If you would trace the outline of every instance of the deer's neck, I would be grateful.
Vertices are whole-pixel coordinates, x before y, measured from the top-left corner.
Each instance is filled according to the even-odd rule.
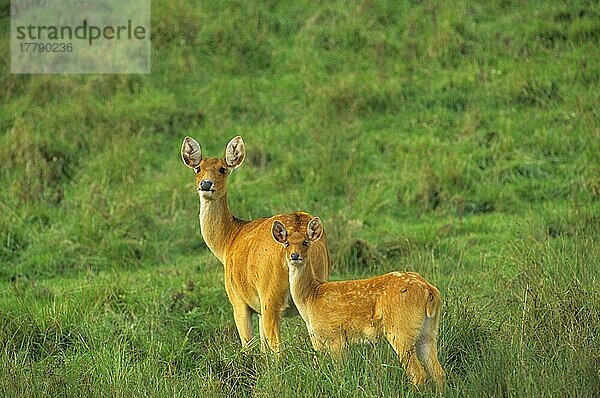
[[[205,242],[211,251],[221,262],[224,266],[228,249],[237,229],[237,224],[234,217],[229,210],[227,202],[227,195],[223,195],[220,199],[208,200],[200,197],[200,221],[201,233]]]
[[[320,286],[323,282],[316,280],[313,274],[310,262],[302,270],[293,268],[290,268],[289,273],[290,291],[293,300],[301,316],[306,322],[310,322],[308,317],[309,307],[317,296],[318,290]],[[293,267],[295,266],[289,265],[289,267]]]

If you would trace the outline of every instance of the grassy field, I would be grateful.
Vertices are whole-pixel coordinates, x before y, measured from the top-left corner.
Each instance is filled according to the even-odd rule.
[[[184,135],[196,137],[207,155],[221,156],[230,137],[242,135],[248,158],[229,180],[230,209],[245,219],[297,210],[306,210],[323,218],[336,267],[332,279],[364,277],[392,270],[415,270],[441,289],[445,303],[440,336],[440,360],[448,373],[446,397],[592,397],[600,395],[600,12],[598,2],[333,1],[317,6],[312,2],[164,1],[152,2],[152,73],[148,75],[10,75],[8,1],[0,1],[0,71],[0,396],[209,396],[332,396],[431,396],[434,390],[413,393],[391,349],[384,344],[352,349],[343,365],[311,351],[305,326],[298,317],[283,321],[284,358],[279,362],[258,352],[242,353],[222,282],[223,268],[201,240],[193,175],[181,162],[179,151]]]

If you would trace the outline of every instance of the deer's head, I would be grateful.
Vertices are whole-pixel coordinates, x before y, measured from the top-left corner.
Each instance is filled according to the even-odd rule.
[[[182,159],[185,165],[194,171],[196,175],[196,188],[201,198],[207,200],[215,200],[226,194],[226,180],[233,170],[241,165],[245,156],[245,147],[242,138],[239,136],[234,137],[227,145],[224,158],[203,158],[201,148],[196,140],[188,136],[184,138],[182,145],[181,152]]]
[[[272,227],[272,235],[276,242],[284,246],[286,255],[285,256],[287,262],[291,270],[295,267],[304,267],[308,258],[308,251],[311,245],[320,239],[323,233],[323,227],[319,217],[314,217],[307,225],[306,231],[297,231],[290,234],[284,224],[278,220],[274,220]]]

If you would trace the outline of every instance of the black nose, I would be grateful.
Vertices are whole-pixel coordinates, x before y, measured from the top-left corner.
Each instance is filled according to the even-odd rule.
[[[300,254],[296,252],[290,255],[291,260],[296,261],[300,259]]]
[[[202,180],[200,184],[200,186],[201,190],[206,191],[210,190],[213,184],[214,183],[210,180]]]

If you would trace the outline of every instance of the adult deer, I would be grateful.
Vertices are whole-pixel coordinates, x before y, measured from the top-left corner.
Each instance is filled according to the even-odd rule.
[[[228,206],[226,180],[233,170],[241,165],[245,157],[245,146],[241,137],[235,136],[227,145],[224,158],[203,158],[201,148],[197,141],[190,137],[185,137],[182,144],[181,154],[184,164],[196,173],[196,188],[200,198],[200,224],[202,236],[208,247],[224,266],[224,280],[226,292],[231,303],[235,322],[242,345],[246,348],[253,336],[252,313],[258,313],[261,350],[265,352],[267,344],[273,352],[280,354],[280,322],[284,309],[293,305],[289,291],[288,274],[285,257],[285,249],[271,238],[271,225],[275,219],[287,221],[302,221],[305,225],[312,218],[309,214],[301,212],[280,215],[248,221],[241,220],[232,214]],[[306,255],[313,260],[315,277],[320,280],[327,280],[330,269],[330,259],[326,241],[322,238],[320,242],[312,246]]]
[[[308,255],[312,246],[318,244],[324,230],[318,217],[305,224],[287,220],[274,220],[272,227],[273,238],[285,249],[289,272],[289,279],[292,298],[307,327],[313,347],[317,350],[325,349],[340,357],[344,347],[351,343],[376,340],[379,336],[384,336],[398,355],[412,383],[418,387],[425,381],[427,376],[422,364],[436,382],[439,393],[443,389],[445,374],[437,358],[437,340],[441,308],[441,298],[438,289],[414,272],[393,272],[367,279],[332,282],[326,282],[315,279],[310,268],[315,266],[313,257]]]

